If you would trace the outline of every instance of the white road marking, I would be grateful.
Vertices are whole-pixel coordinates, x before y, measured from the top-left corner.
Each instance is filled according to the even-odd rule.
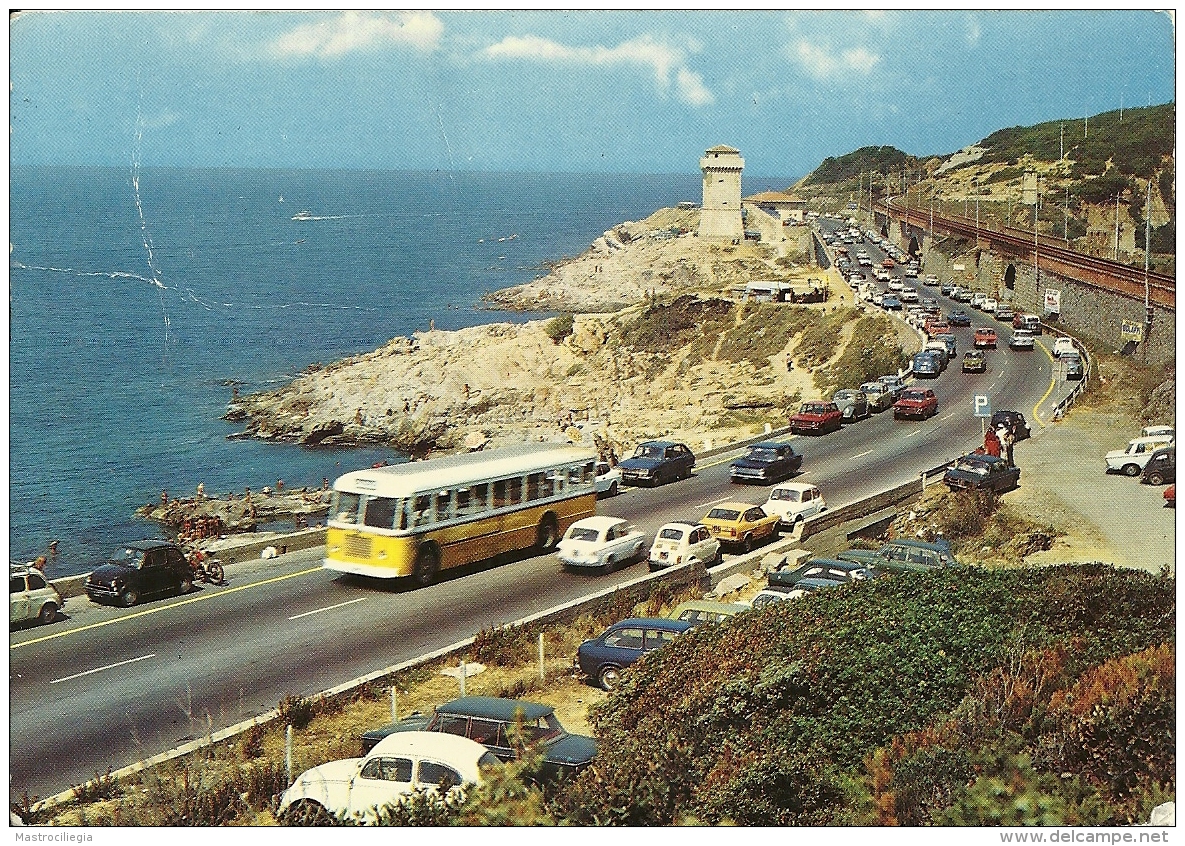
[[[692,508],[698,509],[728,501],[733,498],[727,495],[726,497],[707,503],[692,506]]]
[[[324,611],[331,610],[355,603],[363,601],[368,597],[358,598],[318,609],[289,617],[290,621],[304,617]]]
[[[871,454],[874,451],[870,449],[857,455],[852,456],[850,460],[854,460]]]
[[[952,412],[941,418],[939,419],[943,420],[946,420],[954,416],[954,412]]]
[[[905,435],[905,437],[911,437],[917,435],[922,430],[918,429],[914,429]]]
[[[155,657],[155,653],[154,653],[96,668],[69,676],[49,681],[48,683],[53,684],[78,678],[95,673]]]

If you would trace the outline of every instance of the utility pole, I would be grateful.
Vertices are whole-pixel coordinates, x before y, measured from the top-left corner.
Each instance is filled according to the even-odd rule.
[[[1064,212],[1064,231],[1063,236],[1068,248],[1069,247],[1068,234],[1068,185],[1065,189]]]
[[[1151,180],[1150,176],[1147,185],[1145,212],[1145,248],[1144,279],[1145,295],[1144,299],[1145,309],[1145,317],[1144,338],[1147,339],[1152,323],[1152,310],[1150,306],[1149,289],[1150,228],[1150,198]],[[1143,350],[1143,355],[1147,357],[1147,350],[1146,345]]]
[[[1060,128],[1060,140],[1059,157],[1059,161],[1064,159],[1064,122]]]
[[[1114,255],[1113,260],[1118,262],[1119,258],[1119,207],[1120,193],[1117,191],[1116,198],[1115,216]]]

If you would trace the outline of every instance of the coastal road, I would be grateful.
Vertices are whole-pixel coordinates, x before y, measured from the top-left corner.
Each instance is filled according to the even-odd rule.
[[[638,574],[641,564],[609,576],[564,573],[553,555],[532,557],[450,578],[432,587],[415,590],[341,576],[320,569],[319,549],[235,566],[228,585],[123,610],[73,602],[69,620],[13,632],[10,638],[10,782],[12,795],[48,795],[272,708],[286,695],[312,693],[474,635],[479,629],[512,621]],[[972,396],[986,392],[995,408],[1020,409],[1037,429],[1031,409],[1046,395],[1058,398],[1066,393],[1045,350],[1015,353],[1003,348],[989,353],[988,374],[961,374],[956,360],[940,378],[926,382],[939,394],[939,415],[925,422],[896,422],[886,411],[827,436],[794,439],[805,458],[800,479],[818,484],[832,508],[910,479],[980,443],[980,422],[972,414]],[[764,502],[768,488],[730,485],[727,465],[738,451],[702,460],[692,479],[655,489],[632,489],[600,504],[597,511],[629,518],[651,536],[662,523],[675,519],[700,519],[713,503],[727,499]],[[970,347],[972,329],[956,329],[961,352]],[[1031,440],[1016,448],[1022,469]],[[976,313],[976,325],[988,325],[990,319]],[[996,324],[1004,340],[1008,329]]]

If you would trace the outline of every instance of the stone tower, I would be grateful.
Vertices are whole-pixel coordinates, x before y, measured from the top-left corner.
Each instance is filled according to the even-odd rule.
[[[700,160],[700,165],[703,175],[703,197],[698,237],[719,240],[742,239],[744,234],[741,213],[741,174],[745,163],[737,149],[722,144],[707,150]]]

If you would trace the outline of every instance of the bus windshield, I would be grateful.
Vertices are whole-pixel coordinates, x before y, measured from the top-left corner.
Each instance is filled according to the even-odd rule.
[[[332,495],[330,509],[331,519],[345,523],[357,523],[362,496],[359,494],[341,491],[335,491]]]

